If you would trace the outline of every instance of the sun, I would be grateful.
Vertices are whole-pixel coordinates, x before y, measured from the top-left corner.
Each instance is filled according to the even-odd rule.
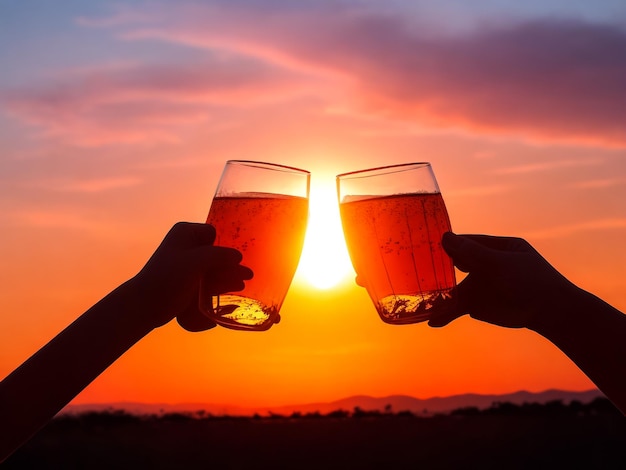
[[[354,273],[344,240],[335,188],[331,186],[318,186],[312,185],[310,193],[308,225],[302,254],[296,276],[302,278],[310,285],[318,289],[330,289],[348,278],[354,278]]]

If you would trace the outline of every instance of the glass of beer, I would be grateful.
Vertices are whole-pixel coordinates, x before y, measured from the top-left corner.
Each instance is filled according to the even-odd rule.
[[[226,164],[217,188],[206,222],[213,225],[216,230],[215,245],[235,248],[243,254],[242,263],[253,270],[254,278],[245,282],[244,291],[225,293],[211,292],[208,286],[201,285],[199,303],[201,311],[218,324],[231,329],[264,331],[280,321],[279,312],[299,262],[307,225],[310,182],[310,172],[282,165],[251,161],[230,160]]]
[[[341,174],[337,176],[337,189],[343,230],[351,260],[357,276],[357,283],[366,289],[379,315],[384,322],[392,324],[407,324],[428,320],[431,315],[454,307],[456,285],[454,267],[451,259],[444,251],[441,244],[442,235],[451,229],[447,211],[430,163],[423,162],[389,166]]]

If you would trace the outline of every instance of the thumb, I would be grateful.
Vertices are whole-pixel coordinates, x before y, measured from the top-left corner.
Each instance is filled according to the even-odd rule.
[[[489,270],[496,266],[500,257],[501,253],[478,242],[469,237],[461,235],[457,235],[451,232],[446,232],[442,238],[442,245],[444,249],[453,260],[454,264],[462,271],[467,272],[485,270]]]

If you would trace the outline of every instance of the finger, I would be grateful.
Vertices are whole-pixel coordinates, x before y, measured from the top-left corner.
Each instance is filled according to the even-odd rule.
[[[182,223],[183,229],[187,231],[190,237],[195,241],[197,245],[211,245],[215,242],[216,234],[216,230],[212,225],[204,223],[193,223],[186,222]]]
[[[428,325],[431,327],[436,328],[442,327],[447,325],[456,319],[462,316],[466,315],[467,312],[463,312],[459,310],[455,310],[449,312],[436,314],[431,317],[428,321]]]
[[[479,284],[474,275],[470,274],[456,286],[453,292],[455,299],[454,307],[446,311],[432,315],[427,324],[432,327],[441,327],[445,326],[456,319],[472,312],[480,303],[482,290],[480,288]]]
[[[205,315],[200,312],[197,303],[194,301],[182,312],[177,317],[178,324],[186,330],[192,332],[204,331],[215,327],[216,323]]]
[[[206,247],[210,253],[212,258],[213,263],[223,265],[234,265],[238,264],[242,261],[243,257],[241,252],[236,249],[228,247],[218,246],[209,246],[211,247]]]
[[[462,236],[478,243],[492,249],[497,250],[511,252],[528,251],[530,245],[525,239],[514,237],[506,237],[476,234],[463,234]]]
[[[249,280],[253,279],[254,275],[253,271],[249,267],[241,265],[238,266],[239,277],[244,280]]]
[[[230,292],[242,291],[245,287],[244,281],[252,278],[252,271],[244,266],[238,265],[232,269],[220,271],[211,271],[205,274],[202,279],[202,287],[203,291],[214,295]]]
[[[484,293],[490,290],[489,286],[486,285],[484,281],[472,274],[470,274],[456,286],[457,302],[457,308],[464,313],[469,313],[471,317],[473,312],[481,310],[483,303],[488,300],[488,294]]]
[[[468,236],[462,235],[457,235],[451,232],[446,232],[442,238],[442,245],[444,249],[453,260],[454,264],[462,271],[467,272],[483,270],[490,270],[499,265],[501,258],[502,252],[491,248]]]
[[[213,295],[217,295],[226,293],[231,292],[236,292],[244,290],[245,284],[242,280],[236,279],[238,280],[231,279],[227,280],[219,279],[215,281],[203,282],[203,289],[209,292]]]
[[[242,254],[237,250],[233,248],[212,245],[208,246],[199,246],[194,250],[190,250],[186,255],[201,271],[220,272],[230,270],[240,265],[242,258]]]

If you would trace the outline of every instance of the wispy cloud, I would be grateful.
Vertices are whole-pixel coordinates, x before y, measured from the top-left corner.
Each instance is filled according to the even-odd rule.
[[[517,24],[510,21],[452,36],[427,36],[400,14],[352,3],[298,2],[299,7],[283,2],[269,2],[261,8],[251,3],[212,2],[207,6],[192,4],[162,11],[158,26],[151,28],[128,26],[125,38],[158,39],[210,49],[230,49],[288,67],[330,74],[348,79],[354,102],[364,112],[398,116],[433,126],[461,126],[479,132],[526,136],[530,138],[620,146],[626,145],[626,131],[621,124],[626,119],[626,95],[622,92],[626,78],[626,33],[621,26],[569,20],[530,20]]]
[[[542,161],[527,164],[507,166],[494,169],[493,173],[501,175],[520,174],[524,174],[549,171],[559,169],[572,167],[591,166],[599,165],[600,160],[596,159],[568,159],[562,160],[550,158]]]
[[[246,107],[312,92],[324,98],[319,109],[350,109],[354,113],[410,123],[422,127],[549,141],[590,144],[611,147],[626,147],[626,30],[617,24],[548,18],[496,22],[448,35],[417,27],[413,10],[383,8],[374,2],[253,1],[231,2],[214,0],[201,3],[185,1],[175,3],[155,2],[116,10],[110,17],[79,19],[81,26],[109,28],[115,37],[130,41],[174,43],[206,52],[210,60],[182,65],[178,63],[147,64],[69,77],[66,81],[6,96],[2,100],[16,115],[45,129],[48,134],[70,136],[94,143],[116,140],[175,139],[179,128],[207,118],[206,104]]]
[[[214,118],[222,106],[242,108],[284,100],[307,89],[304,77],[268,64],[232,55],[201,63],[175,64],[116,64],[109,66],[74,69],[57,78],[55,82],[7,92],[0,97],[8,112],[41,129],[44,136],[62,138],[80,145],[92,146],[110,143],[128,143],[178,140],[181,130],[197,125],[222,127],[223,123]]]
[[[92,217],[88,217],[72,208],[39,209],[31,208],[22,208],[22,210],[5,213],[5,222],[9,225],[16,225],[41,229],[51,229],[76,230],[106,237],[117,236],[120,232],[118,226],[110,221],[106,221]]]
[[[90,193],[98,193],[123,188],[135,187],[143,182],[140,178],[131,176],[119,176],[117,177],[109,177],[73,180],[48,179],[27,183],[27,186],[61,192]]]
[[[456,198],[476,196],[490,196],[510,192],[515,189],[511,184],[505,185],[496,184],[494,185],[485,185],[473,187],[460,188],[447,190],[444,196],[447,198]]]
[[[562,238],[582,232],[609,230],[622,230],[626,229],[626,218],[608,218],[604,219],[593,220],[572,224],[550,227],[541,230],[524,232],[521,236],[532,240],[541,239],[547,239]]]
[[[626,177],[611,177],[608,178],[591,179],[574,183],[571,186],[572,188],[577,189],[598,189],[609,188],[619,186],[626,185]]]

